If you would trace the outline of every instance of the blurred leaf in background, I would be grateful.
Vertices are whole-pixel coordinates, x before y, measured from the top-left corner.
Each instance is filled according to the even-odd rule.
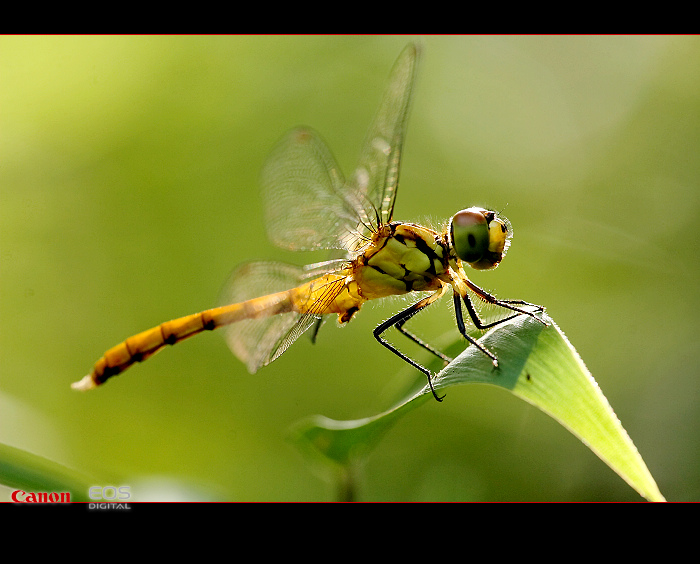
[[[424,48],[405,147],[395,219],[438,224],[465,206],[487,204],[510,218],[516,235],[506,261],[494,272],[474,275],[475,282],[504,297],[543,304],[581,354],[670,502],[700,499],[697,328],[700,152],[700,39],[693,37],[357,37],[5,36],[0,43],[0,442],[50,459],[87,475],[134,484],[155,479],[184,484],[222,500],[327,500],[334,495],[285,440],[285,429],[314,412],[338,419],[359,419],[385,410],[415,374],[375,343],[371,330],[403,305],[391,300],[366,309],[343,331],[326,324],[316,345],[301,341],[277,362],[251,377],[215,334],[180,344],[86,396],[69,389],[107,347],[161,321],[210,307],[232,267],[247,259],[276,259],[302,264],[325,258],[291,255],[271,246],[264,235],[257,177],[266,154],[286,130],[304,123],[322,133],[346,174],[351,171],[394,59],[409,40],[421,39]],[[429,401],[392,428],[365,465],[362,500],[637,500],[639,496],[557,423],[492,385],[452,388],[444,404]],[[434,341],[457,332],[448,306],[437,306],[415,321],[421,336]]]

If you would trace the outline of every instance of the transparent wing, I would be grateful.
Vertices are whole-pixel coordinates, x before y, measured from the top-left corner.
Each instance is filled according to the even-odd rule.
[[[395,64],[390,77],[389,84],[363,146],[358,167],[352,179],[346,184],[341,171],[326,144],[315,131],[307,128],[292,129],[277,145],[264,165],[261,182],[266,211],[266,223],[270,239],[279,246],[294,250],[340,249],[353,253],[365,246],[372,230],[391,220],[396,192],[403,139],[417,60],[417,47],[411,44],[404,49]]]
[[[418,47],[414,44],[409,44],[404,49],[395,63],[391,73],[389,83],[363,145],[358,166],[345,189],[355,199],[366,203],[364,207],[367,213],[367,221],[376,226],[377,218],[381,225],[390,222],[392,218],[397,189],[402,150],[419,53]]]
[[[343,196],[344,177],[327,146],[317,133],[307,128],[298,128],[287,133],[274,148],[263,167],[261,182],[266,214],[265,220],[270,240],[281,247],[293,250],[336,249],[350,250],[353,246],[359,216],[355,205]]]
[[[343,277],[325,283],[319,295],[314,297],[313,303],[307,304],[308,312],[304,314],[293,314],[296,319],[295,323],[283,336],[271,352],[269,360],[262,365],[273,361],[286,351],[289,346],[302,334],[323,318],[321,313],[325,310],[327,304],[331,303],[345,287],[345,279]]]
[[[241,320],[223,328],[223,335],[230,349],[246,366],[251,373],[268,364],[280,356],[292,343],[322,316],[312,313],[302,314],[291,312],[262,318]],[[282,263],[272,262],[250,262],[242,265],[234,270],[225,284],[218,301],[220,305],[243,302],[252,299],[266,300],[272,294],[292,289],[307,281],[312,276],[337,269],[337,263],[329,263],[327,269],[317,266],[312,270]]]

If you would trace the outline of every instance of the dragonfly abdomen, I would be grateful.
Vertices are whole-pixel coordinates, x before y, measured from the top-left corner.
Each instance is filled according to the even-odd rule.
[[[80,381],[73,384],[76,389],[85,390],[101,385],[110,378],[122,372],[137,362],[142,362],[158,352],[167,345],[173,345],[202,332],[247,319],[254,319],[292,311],[292,304],[289,290],[266,296],[215,308],[172,320],[130,337],[121,343],[106,351],[93,367],[92,371]]]

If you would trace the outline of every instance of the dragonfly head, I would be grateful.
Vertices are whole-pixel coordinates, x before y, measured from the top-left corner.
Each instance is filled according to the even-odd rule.
[[[472,207],[460,211],[451,218],[449,229],[450,243],[456,254],[461,260],[467,262],[473,269],[484,270],[495,268],[504,257],[509,246],[512,233],[508,219],[498,217],[496,212],[477,207]]]

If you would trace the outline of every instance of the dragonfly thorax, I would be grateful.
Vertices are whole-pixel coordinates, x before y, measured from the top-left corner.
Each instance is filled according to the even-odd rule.
[[[444,238],[433,230],[414,224],[398,222],[393,222],[384,226],[376,233],[371,245],[355,260],[354,277],[364,298],[368,300],[393,295],[399,295],[414,291],[431,291],[439,289],[443,283],[440,278],[446,274],[448,266],[448,255]]]

